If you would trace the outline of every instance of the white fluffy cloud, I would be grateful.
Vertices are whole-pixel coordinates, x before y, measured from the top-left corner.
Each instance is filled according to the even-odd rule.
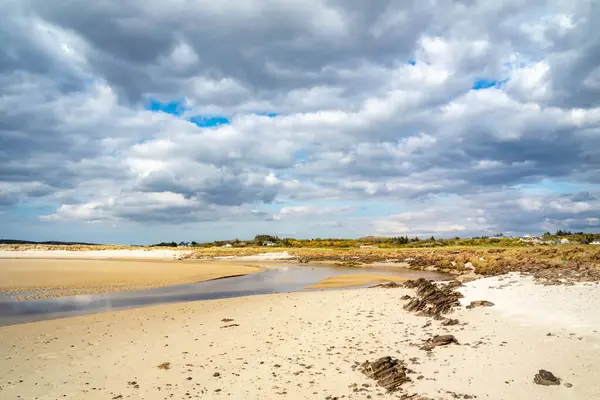
[[[211,240],[211,227],[234,230],[228,236],[237,236],[232,220],[244,225],[243,231],[300,232],[308,236],[379,234],[465,235],[499,231],[524,232],[556,227],[591,230],[597,227],[600,166],[600,36],[590,35],[599,11],[591,1],[549,1],[542,14],[536,1],[517,0],[461,2],[347,2],[334,0],[217,2],[205,1],[87,3],[33,1],[4,1],[0,59],[0,217],[4,220],[2,236],[14,236],[13,228],[33,237],[37,227],[72,222],[75,234],[85,222],[120,224],[148,241],[169,239],[145,227],[158,224],[170,235],[182,224],[197,224],[185,234]],[[149,102],[173,103],[178,115],[144,109]],[[199,126],[189,119],[205,123],[217,117],[221,125]],[[111,240],[85,231],[91,240]]]

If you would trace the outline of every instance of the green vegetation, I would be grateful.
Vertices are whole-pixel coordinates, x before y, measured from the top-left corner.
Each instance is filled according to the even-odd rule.
[[[321,238],[307,239],[285,238],[264,234],[256,235],[254,239],[244,241],[237,239],[195,244],[192,242],[191,246],[204,248],[209,247],[266,247],[264,246],[295,248],[362,248],[427,248],[467,246],[502,247],[521,247],[537,245],[549,245],[560,244],[560,239],[566,239],[572,244],[587,244],[600,240],[600,234],[583,233],[583,232],[574,233],[559,230],[554,234],[547,233],[540,237],[529,240],[523,240],[519,237],[507,237],[502,234],[497,234],[491,237],[485,236],[466,238],[437,238],[433,237],[423,239],[418,237],[410,238],[408,236],[390,237],[369,236],[356,239],[340,238]]]

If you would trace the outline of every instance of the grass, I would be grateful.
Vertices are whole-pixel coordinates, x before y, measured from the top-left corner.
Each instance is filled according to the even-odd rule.
[[[569,245],[505,246],[453,246],[418,248],[403,247],[399,248],[359,248],[355,247],[339,248],[323,247],[319,248],[277,247],[218,247],[184,248],[193,252],[190,258],[208,258],[230,256],[247,256],[265,253],[286,251],[301,263],[316,262],[328,262],[345,266],[358,267],[365,264],[390,261],[405,262],[413,268],[422,268],[434,266],[441,270],[465,270],[465,264],[470,262],[475,268],[476,272],[483,275],[494,275],[513,271],[534,272],[546,270],[583,271],[587,274],[600,275],[600,246],[567,244]],[[133,249],[140,250],[157,248],[108,245],[96,245],[92,246],[78,245],[63,246],[57,245],[0,245],[0,250],[71,250],[75,251],[96,250]],[[159,249],[175,249],[182,250],[182,248],[164,248]]]
[[[279,252],[286,251],[302,262],[331,262],[339,265],[354,266],[390,261],[405,262],[414,268],[422,268],[434,266],[441,270],[465,270],[465,264],[470,262],[474,266],[477,273],[484,275],[494,275],[513,271],[534,272],[545,269],[574,270],[584,269],[600,275],[600,246],[588,245],[559,245],[553,246],[501,247],[464,246],[431,248],[371,249],[349,248],[211,248],[195,249],[193,258],[252,255],[268,252]]]

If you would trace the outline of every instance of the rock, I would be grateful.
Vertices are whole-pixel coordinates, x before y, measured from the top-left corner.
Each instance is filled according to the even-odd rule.
[[[407,375],[407,369],[403,362],[389,356],[386,356],[378,359],[372,362],[367,361],[361,365],[361,372],[368,377],[376,380],[378,385],[390,392],[398,390],[402,384],[410,381]]]
[[[439,317],[443,314],[449,313],[453,307],[460,305],[458,299],[463,296],[454,290],[460,283],[443,286],[439,287],[434,283],[423,278],[406,281],[403,286],[410,288],[414,288],[417,295],[402,307],[409,312],[421,313],[419,314],[432,317]]]
[[[464,268],[467,269],[475,271],[473,270],[475,270],[475,266],[470,262],[468,262],[464,264]]]
[[[372,288],[388,288],[386,289],[393,288],[399,288],[403,286],[395,282],[388,282],[386,283],[379,284],[369,287]]]
[[[437,335],[432,338],[431,343],[432,343],[436,346],[447,345],[453,343],[458,344],[458,342],[454,335]]]
[[[486,300],[483,300],[479,301],[473,301],[465,308],[470,309],[472,309],[478,307],[490,307],[495,305],[494,303]]]
[[[554,385],[560,385],[560,378],[556,377],[552,372],[542,369],[540,369],[538,373],[539,374],[536,374],[534,378],[534,382],[539,385],[549,386]]]
[[[214,372],[213,375],[213,377],[220,377],[220,373],[218,372]]]
[[[570,383],[564,383],[564,386],[567,388],[571,388],[573,385]]]
[[[443,326],[449,326],[456,325],[460,322],[459,321],[458,319],[453,319],[447,318],[443,320],[441,324]]]
[[[423,269],[425,270],[423,271],[427,271],[434,272],[438,271],[438,268],[434,266],[429,266]]]
[[[424,345],[420,347],[420,350],[431,351],[438,346],[444,346],[452,343],[459,344],[458,340],[452,335],[437,335],[432,338],[428,340]]]
[[[401,300],[408,300],[412,299],[412,297],[408,295],[405,295],[401,297]]]
[[[430,343],[428,343],[418,348],[421,350],[428,351],[432,351],[435,347],[436,346]]]

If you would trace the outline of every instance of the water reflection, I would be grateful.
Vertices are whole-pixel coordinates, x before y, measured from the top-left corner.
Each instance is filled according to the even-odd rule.
[[[319,266],[282,266],[268,269],[255,274],[203,282],[136,291],[88,295],[81,295],[19,302],[0,298],[0,325],[8,325],[102,312],[151,305],[200,300],[217,299],[272,293],[308,291],[305,287],[318,282],[323,278],[336,275],[372,273],[396,275],[411,278],[424,277],[430,279],[447,279],[448,275],[432,272],[418,271],[406,269],[376,270]]]

